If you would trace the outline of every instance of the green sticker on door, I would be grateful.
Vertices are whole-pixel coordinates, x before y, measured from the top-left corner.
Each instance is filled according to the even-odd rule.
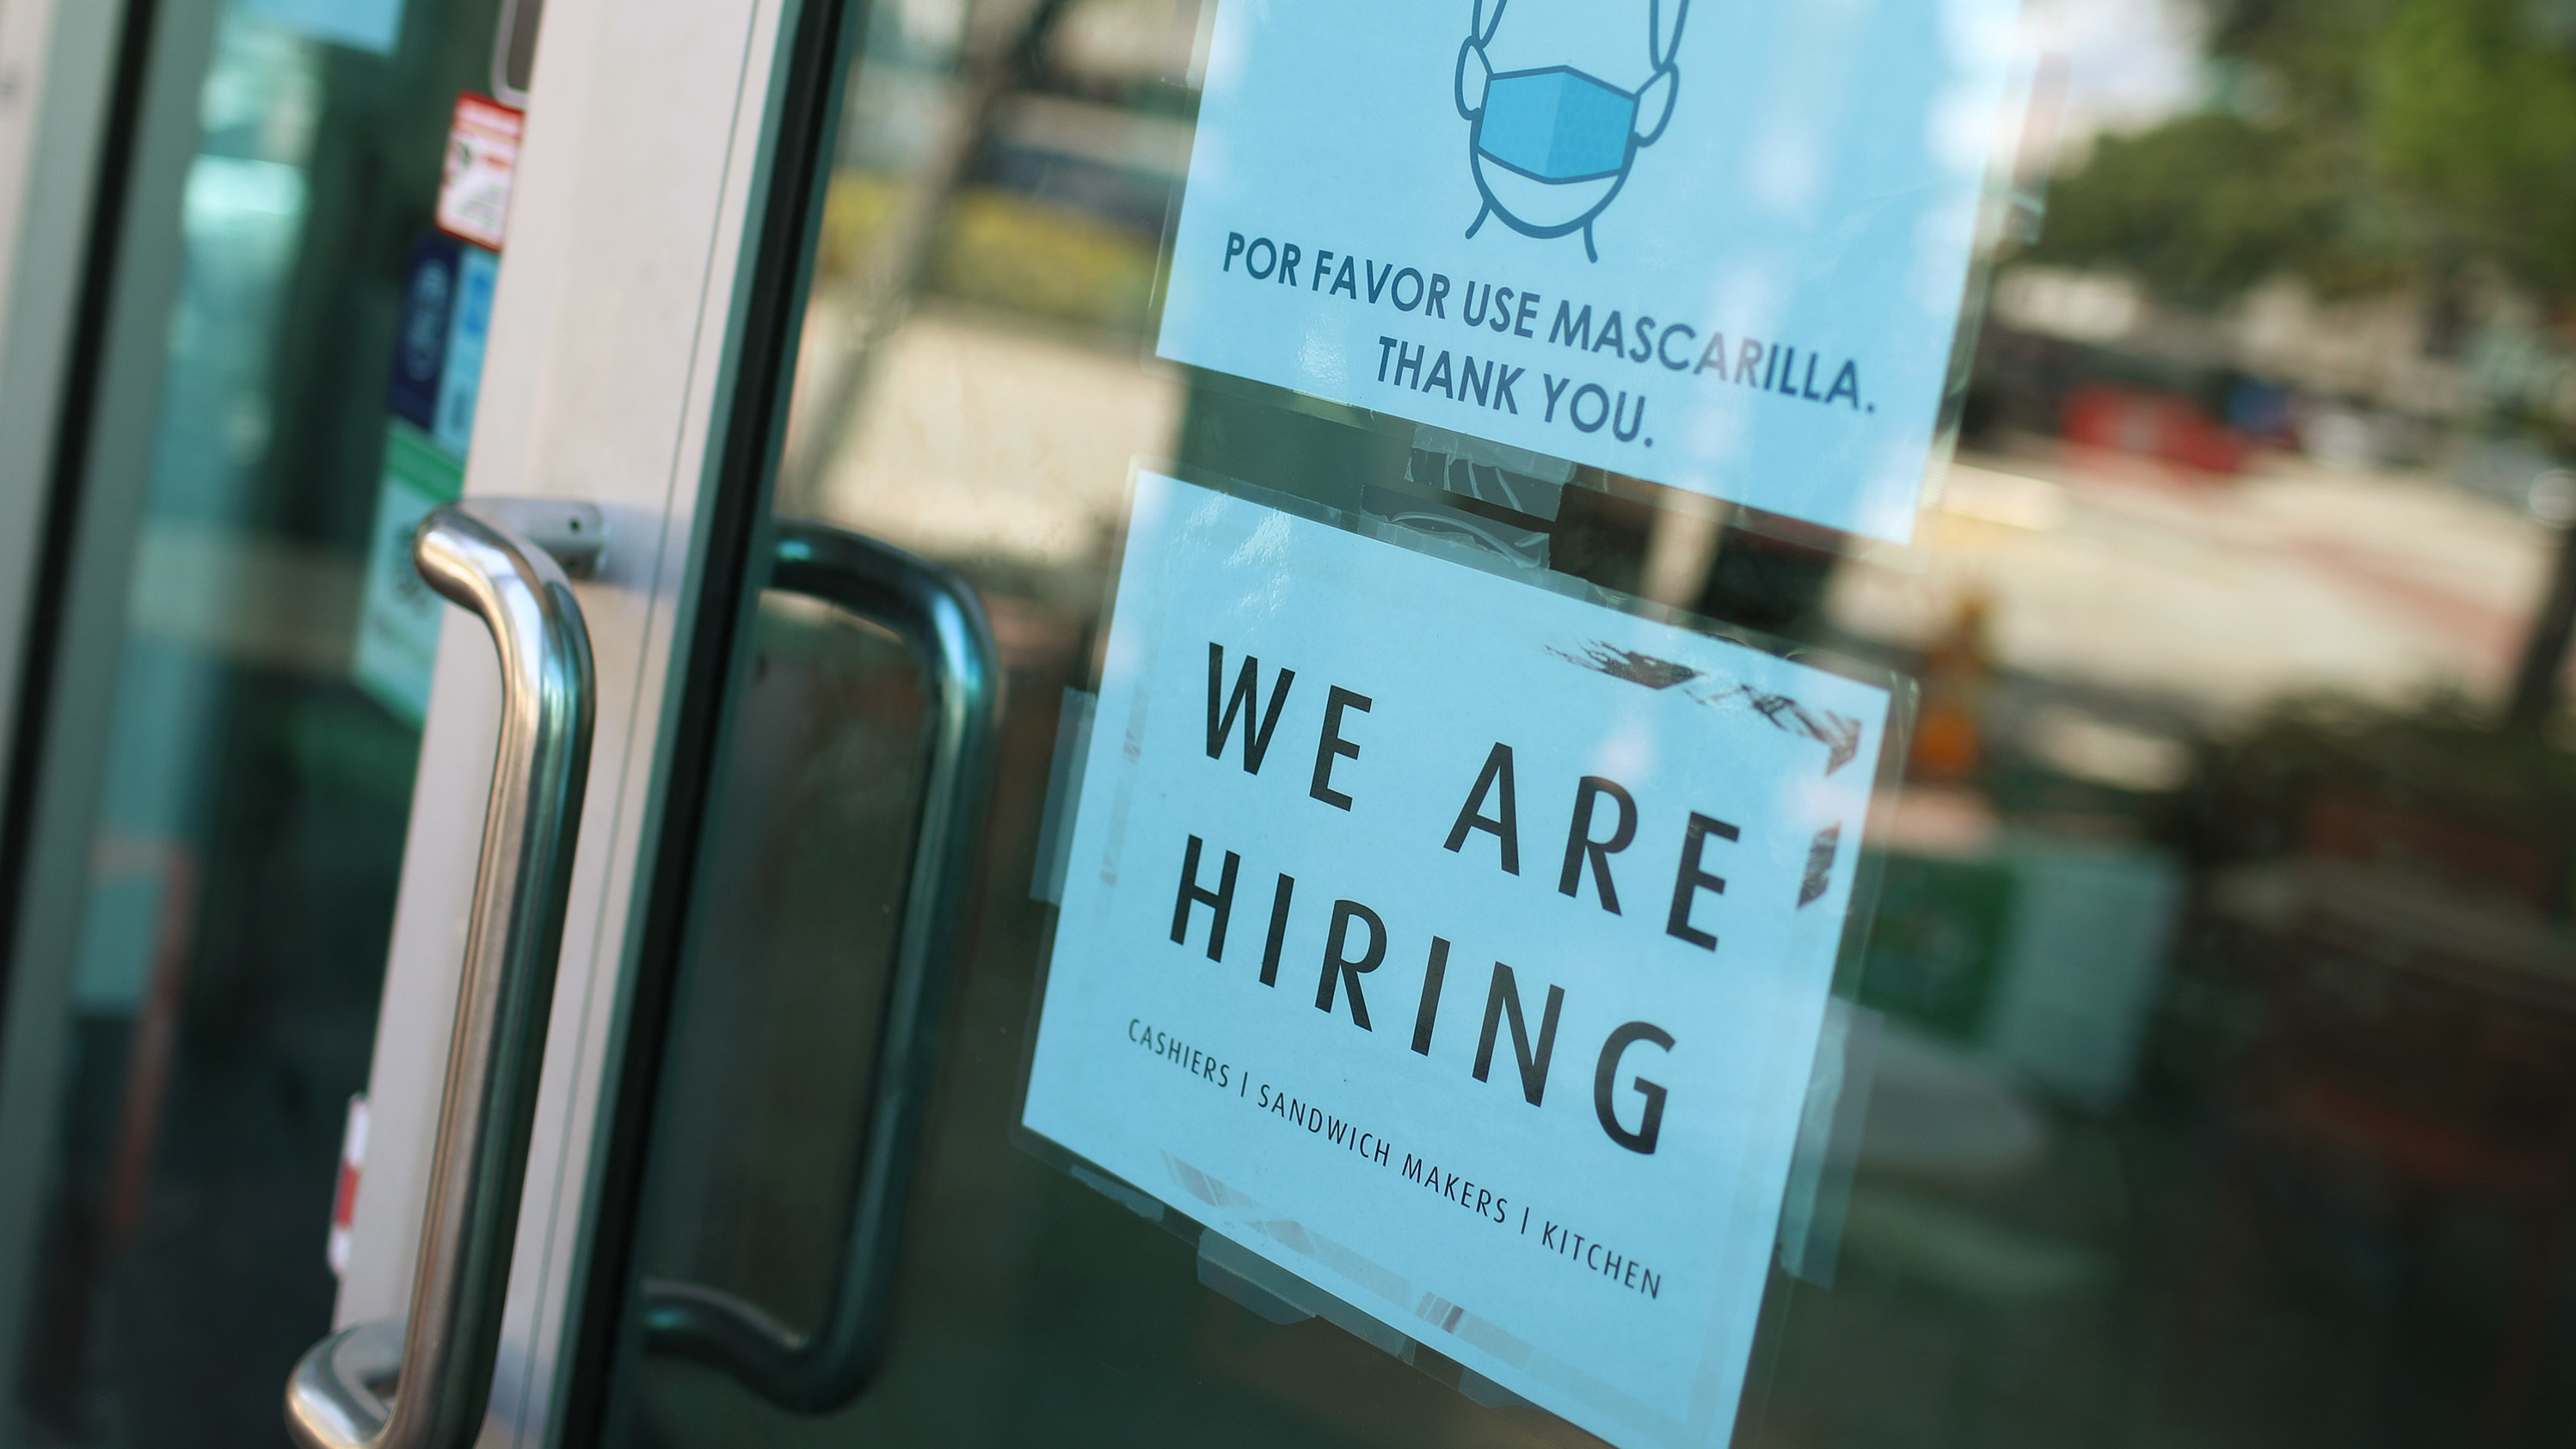
[[[412,557],[412,535],[424,517],[462,494],[463,464],[419,430],[397,420],[390,425],[376,515],[371,533],[364,601],[354,660],[355,680],[389,710],[415,726],[424,720],[444,604],[419,576]]]
[[[416,726],[424,720],[443,605],[418,577],[411,553],[412,532],[430,511],[461,496],[465,458],[470,444],[498,266],[497,254],[450,236],[429,232],[414,242],[387,393],[390,416],[369,553],[363,608],[351,667],[356,682],[395,715]]]

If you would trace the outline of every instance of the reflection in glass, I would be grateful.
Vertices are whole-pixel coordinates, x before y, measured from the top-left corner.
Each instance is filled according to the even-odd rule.
[[[1279,1325],[1215,1289],[1188,1249],[1008,1143],[1044,910],[1027,899],[1063,689],[1084,682],[1132,458],[1173,460],[1903,672],[1922,688],[1914,742],[1870,832],[1883,879],[1847,1054],[1861,1119],[1834,1147],[1851,1187],[1778,1285],[1768,1384],[1739,1441],[1786,1445],[2539,1443],[2576,1424],[2562,1381],[2576,1142],[2576,764],[2560,690],[2576,593],[2569,298],[2576,293],[2576,35],[2550,5],[2418,0],[2381,7],[2033,0],[2034,106],[1970,346],[1960,441],[1909,548],[1859,544],[1436,429],[1142,364],[1167,201],[1187,162],[1195,6],[1170,0],[1078,0],[1061,8],[912,0],[871,10],[832,188],[780,503],[950,562],[984,588],[1014,677],[974,951],[955,1012],[893,1353],[881,1384],[838,1417],[793,1420],[690,1366],[646,1363],[628,1383],[638,1440],[717,1443],[756,1433],[803,1441],[1536,1443],[1535,1420],[1474,1403],[1320,1321]],[[719,1229],[653,1205],[672,1244]]]
[[[69,1019],[59,1033],[23,1033],[60,1058],[12,1057],[9,1090],[52,1105],[38,1181],[0,1183],[14,1220],[22,1199],[39,1224],[26,1261],[0,1261],[0,1342],[18,1350],[0,1407],[0,1439],[51,1444],[271,1443],[280,1435],[278,1388],[300,1352],[328,1329],[334,1285],[324,1254],[345,1111],[364,1081],[418,738],[348,681],[368,525],[376,502],[403,251],[430,220],[448,106],[489,41],[493,0],[288,6],[241,0],[185,15],[166,5],[152,88],[193,97],[180,134],[142,134],[140,153],[170,160],[175,194],[159,194],[140,165],[121,248],[130,308],[166,297],[145,366],[109,365],[98,427],[149,445],[94,456],[139,459],[134,478],[96,461],[83,483],[84,529],[113,536],[121,500],[139,500],[123,607],[100,738],[50,743],[46,774],[78,777],[67,758],[102,757],[97,794],[67,808],[82,833],[36,847],[86,860],[69,958],[14,961],[20,981],[68,978]]]

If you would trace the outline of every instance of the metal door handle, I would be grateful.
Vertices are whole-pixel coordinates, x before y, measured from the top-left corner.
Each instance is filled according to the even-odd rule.
[[[414,563],[434,590],[480,617],[493,637],[503,678],[501,719],[409,1318],[353,1326],[324,1339],[299,1360],[286,1389],[289,1432],[306,1449],[466,1449],[483,1426],[494,1368],[592,735],[594,686],[589,637],[562,565],[529,534],[542,535],[584,569],[598,557],[599,514],[589,506],[476,500],[441,508],[426,518],[414,536]]]
[[[896,937],[889,996],[875,1069],[869,1126],[823,1323],[801,1338],[739,1297],[700,1285],[653,1279],[643,1284],[646,1346],[720,1366],[773,1403],[797,1412],[824,1413],[854,1399],[872,1375],[881,1350],[912,1164],[930,1073],[939,1002],[954,953],[976,854],[975,825],[989,772],[1001,676],[988,622],[974,590],[947,570],[882,542],[817,525],[785,521],[775,547],[770,588],[807,596],[889,629],[903,639],[927,677],[932,734]]]

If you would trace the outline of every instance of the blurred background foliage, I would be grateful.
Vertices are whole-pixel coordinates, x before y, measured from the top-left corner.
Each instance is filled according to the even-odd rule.
[[[1156,257],[1153,243],[1130,228],[1066,204],[987,184],[962,187],[944,213],[923,286],[941,297],[1086,327],[1141,334],[1149,327]],[[850,169],[832,179],[823,222],[821,266],[826,273],[853,273],[896,204],[896,182],[882,174]]]
[[[2576,4],[2568,0],[2210,0],[2206,13],[2207,94],[2203,106],[2138,132],[2102,136],[2088,157],[2057,181],[2035,260],[2121,267],[2164,300],[2207,306],[2280,274],[2297,276],[2325,298],[2377,292],[2412,283],[2449,291],[2469,268],[2485,268],[2558,308],[2576,296]]]

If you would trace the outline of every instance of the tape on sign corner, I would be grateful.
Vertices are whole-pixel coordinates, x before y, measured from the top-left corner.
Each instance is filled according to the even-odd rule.
[[[1098,702],[1096,693],[1067,688],[1063,693],[1058,729],[1043,808],[1030,889],[1032,899],[1049,904],[1061,905],[1070,855],[1070,840],[1073,820],[1069,802],[1077,800]]]

